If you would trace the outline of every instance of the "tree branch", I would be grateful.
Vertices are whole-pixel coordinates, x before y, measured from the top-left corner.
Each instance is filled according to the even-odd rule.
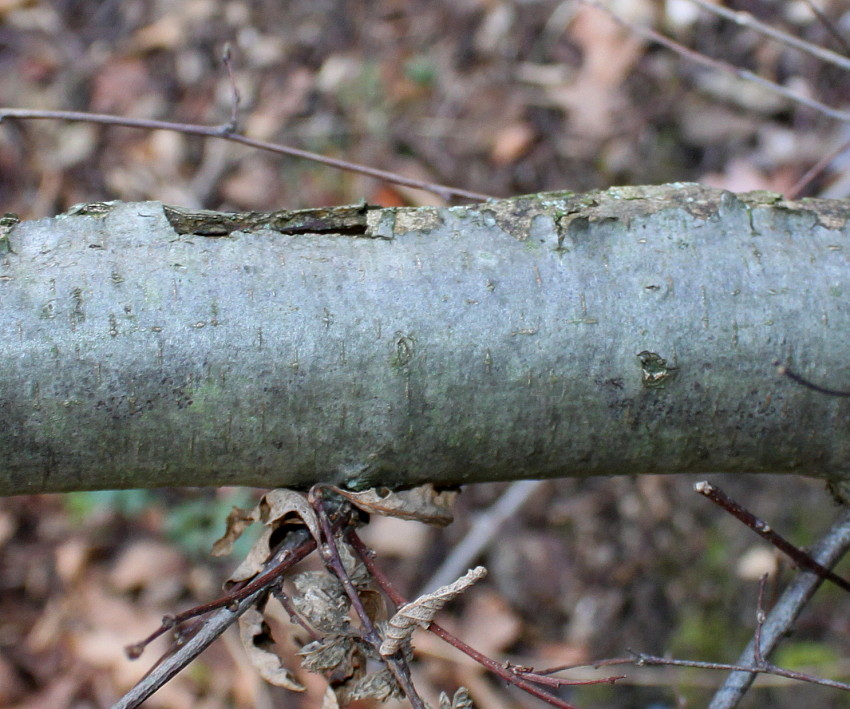
[[[792,472],[843,480],[850,469],[850,450],[834,427],[850,415],[850,400],[822,395],[776,373],[777,359],[805,378],[841,391],[850,387],[846,336],[850,332],[847,203],[839,201],[788,202],[760,192],[741,196],[690,184],[612,189],[587,195],[543,194],[466,207],[379,209],[352,207],[257,214],[224,214],[167,209],[157,202],[87,205],[53,219],[6,225],[0,256],[0,337],[4,374],[0,381],[0,494],[181,485],[309,486],[319,481],[361,487],[639,473]]]

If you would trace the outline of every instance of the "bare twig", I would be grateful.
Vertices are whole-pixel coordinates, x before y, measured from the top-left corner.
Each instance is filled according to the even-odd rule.
[[[219,609],[197,626],[197,630],[188,639],[182,638],[182,643],[166,656],[141,680],[114,705],[111,709],[133,709],[141,704],[199,655],[231,625],[266,593],[283,571],[298,562],[314,550],[316,546],[306,529],[302,528],[291,532],[280,548],[266,564],[262,575],[255,580],[266,579],[265,586],[257,587],[255,582],[244,587],[255,586],[254,590],[237,602]],[[273,572],[274,578],[268,578]]]
[[[323,547],[320,551],[325,563],[341,582],[361,623],[363,636],[380,656],[381,638],[362,602],[360,596],[343,564],[323,501],[321,485],[316,485],[310,490],[309,499],[317,514],[324,541]],[[409,668],[401,651],[400,651],[390,656],[382,656],[383,660],[414,709],[428,709],[416,690],[411,678]]]
[[[796,383],[808,389],[828,396],[841,397],[845,398],[850,397],[850,392],[841,390],[837,390],[823,387],[806,379],[786,366],[776,362],[775,364],[778,374],[787,377]]]
[[[470,657],[499,677],[547,703],[560,709],[577,709],[574,706],[552,695],[536,686],[533,681],[524,676],[529,673],[526,668],[512,669],[484,655],[454,636],[436,623],[429,624],[428,630]],[[398,607],[406,604],[406,599],[396,590],[374,562],[371,553],[353,529],[346,533],[346,538],[383,591]],[[611,677],[601,681],[612,683],[622,677]],[[544,681],[535,677],[535,681]]]
[[[232,93],[231,110],[231,117],[230,121],[227,125],[227,133],[235,133],[238,129],[238,113],[241,100],[240,92],[236,83],[232,66],[232,52],[230,43],[226,43],[222,53],[222,61],[226,69]]]
[[[232,131],[229,124],[209,126],[145,119],[128,118],[105,114],[71,111],[62,111],[10,108],[0,108],[0,122],[6,119],[32,120],[30,119],[76,121],[149,130],[163,130],[204,137],[221,139],[274,153],[305,159],[335,168],[364,175],[388,182],[433,193],[446,200],[455,197],[477,201],[485,201],[493,198],[489,195],[405,177],[398,174],[288,146],[254,139]]]
[[[768,656],[793,625],[805,605],[823,581],[821,576],[803,571],[795,577],[768,615],[761,629],[760,650],[763,656]],[[833,567],[850,547],[850,509],[844,508],[833,526],[812,548],[810,554],[814,561],[825,568]],[[755,677],[754,671],[735,669],[713,698],[708,709],[733,709],[746,692]],[[737,661],[737,667],[751,667],[755,660],[755,642],[753,638]]]
[[[765,666],[765,661],[761,651],[761,637],[762,631],[766,618],[766,614],[764,608],[764,595],[768,574],[763,574],[759,580],[759,585],[757,601],[756,622],[754,637],[754,658],[756,666]]]
[[[846,591],[850,591],[850,582],[839,576],[812,558],[810,554],[802,550],[777,533],[765,522],[754,515],[741,505],[727,496],[721,489],[706,481],[695,483],[694,490],[704,496],[730,513],[789,557],[799,567],[818,575],[822,578],[830,581]]]
[[[742,27],[749,28],[769,38],[810,55],[825,62],[839,67],[850,72],[850,59],[818,45],[801,39],[762,22],[749,13],[742,11],[732,11],[720,5],[711,3],[706,0],[689,0],[694,4],[711,13],[733,22]]]
[[[835,25],[815,3],[811,0],[804,0],[805,3],[811,10],[820,22],[842,49],[846,53],[850,54],[850,45],[836,28]]]
[[[178,614],[164,616],[161,626],[149,636],[143,640],[126,648],[126,653],[130,659],[135,659],[140,656],[147,645],[167,631],[180,625],[194,618],[204,615],[220,608],[232,609],[247,597],[252,596],[258,591],[269,589],[294,562],[284,553],[279,559],[277,563],[271,566],[266,565],[266,570],[251,581],[235,589],[216,600],[196,606]]]
[[[850,148],[850,140],[842,143],[836,148],[825,155],[814,165],[789,189],[785,193],[786,198],[790,200],[796,199],[806,187],[830,165],[833,161]]]
[[[665,666],[740,672],[756,674],[767,674],[842,690],[850,692],[850,684],[818,677],[804,673],[785,669],[766,663],[759,665],[750,665],[682,660],[662,657],[641,653],[635,653],[634,663],[638,666]]]
[[[463,539],[446,558],[438,569],[422,587],[422,593],[429,592],[452,581],[463,573],[489,545],[502,529],[504,525],[523,505],[542,483],[543,481],[527,480],[513,482],[494,505],[478,517]]]
[[[596,7],[609,15],[616,21],[636,34],[667,48],[692,62],[758,85],[795,103],[815,110],[831,118],[844,122],[850,122],[850,112],[839,110],[764,78],[753,72],[738,67],[726,62],[712,58],[691,49],[648,27],[628,22],[598,0],[581,0],[586,4]]]

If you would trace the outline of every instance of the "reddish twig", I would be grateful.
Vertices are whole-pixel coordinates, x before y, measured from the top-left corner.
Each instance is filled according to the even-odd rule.
[[[545,683],[549,678],[543,679],[540,673],[535,673],[534,679],[529,679],[527,675],[532,674],[524,668],[513,669],[482,654],[453,635],[433,621],[428,627],[428,630],[470,657],[505,681],[514,685],[541,700],[560,709],[578,709],[572,705],[548,693],[536,686],[534,682]],[[406,600],[394,587],[374,562],[370,551],[353,529],[346,532],[346,538],[385,594],[399,607],[406,604]],[[622,677],[612,677],[594,682],[612,683]],[[563,685],[568,682],[558,682]]]
[[[759,653],[764,657],[773,651],[781,640],[787,636],[800,613],[823,581],[822,577],[816,574],[801,572],[791,582],[771,609],[760,631]],[[850,547],[850,509],[845,508],[831,528],[811,549],[811,555],[821,566],[832,567]],[[712,699],[708,709],[731,709],[736,706],[748,689],[756,675],[752,670],[733,670]],[[750,667],[756,662],[755,641],[753,637],[738,659],[737,666]]]
[[[325,564],[337,577],[342,584],[362,625],[363,637],[375,650],[380,655],[381,638],[362,602],[360,596],[343,564],[323,501],[321,485],[316,485],[310,491],[308,499],[316,512],[324,540],[320,553]],[[403,656],[403,652],[399,651],[392,656],[382,658],[414,709],[428,709],[419,695],[413,684],[408,665]]]
[[[258,591],[269,589],[280,581],[282,574],[315,548],[315,544],[308,541],[296,549],[297,554],[290,555],[287,549],[277,556],[278,561],[262,574],[248,583],[213,601],[196,606],[178,614],[164,616],[161,626],[144,640],[126,647],[125,652],[131,660],[140,657],[146,646],[169,630],[176,627],[189,620],[209,613],[220,608],[227,608],[232,610],[238,603]]]
[[[788,378],[807,389],[829,396],[840,397],[846,398],[850,397],[850,392],[846,391],[827,388],[814,383],[806,379],[778,361],[774,363],[777,373]]]
[[[695,491],[704,496],[730,513],[789,557],[799,567],[816,574],[822,578],[830,581],[846,591],[850,591],[850,582],[839,576],[813,559],[810,554],[802,550],[777,533],[765,522],[754,515],[741,505],[727,496],[724,492],[707,481],[697,483],[694,487]]]
[[[232,594],[226,597],[221,604],[215,601],[217,610],[193,628],[191,634],[184,634],[179,644],[161,659],[135,686],[113,705],[112,709],[134,709],[139,706],[197,657],[244,613],[260,600],[268,591],[268,585],[257,589],[257,581],[274,576],[269,583],[274,583],[284,564],[288,567],[295,564],[314,550],[316,545],[305,529],[292,531],[281,547],[266,565],[262,575],[236,592],[244,595],[240,600],[234,602]],[[247,596],[243,594],[250,585],[253,589]],[[212,604],[206,604],[207,609]]]
[[[409,178],[394,173],[288,146],[254,139],[232,131],[230,125],[208,126],[148,119],[128,118],[105,114],[71,111],[62,111],[10,108],[0,108],[0,122],[9,118],[28,120],[55,120],[78,121],[97,124],[118,126],[148,130],[163,130],[209,138],[217,138],[278,154],[305,159],[338,169],[361,174],[391,183],[431,192],[446,200],[455,197],[477,201],[485,201],[493,198],[489,195]]]
[[[294,607],[289,597],[283,590],[281,584],[271,589],[272,593],[287,613],[291,621],[303,629],[310,637],[312,641],[317,641],[321,639],[321,635],[312,627]]]

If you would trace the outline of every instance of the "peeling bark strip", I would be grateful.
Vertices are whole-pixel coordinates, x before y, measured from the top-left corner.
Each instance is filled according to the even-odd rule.
[[[0,494],[169,485],[306,486],[319,480],[359,486],[656,472],[787,472],[842,477],[850,470],[850,401],[821,395],[776,374],[773,362],[780,359],[808,378],[839,389],[850,388],[850,205],[845,202],[786,202],[765,193],[737,196],[695,185],[622,188],[584,195],[546,194],[457,208],[384,209],[346,208],[342,232],[288,233],[260,220],[245,226],[224,214],[216,237],[176,232],[159,202],[92,205],[53,219],[9,225],[0,260]],[[331,210],[317,210],[323,226],[335,219]]]

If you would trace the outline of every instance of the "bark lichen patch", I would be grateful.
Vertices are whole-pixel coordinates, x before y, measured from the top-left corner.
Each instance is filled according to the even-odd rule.
[[[421,207],[417,208],[399,208],[391,210],[393,216],[389,238],[412,232],[427,233],[440,228],[444,222],[440,210],[432,207]],[[378,236],[385,236],[385,228],[379,232],[374,233]],[[382,214],[388,210],[381,210]],[[383,219],[380,224],[384,226]]]
[[[110,214],[119,203],[116,199],[111,201],[75,204],[65,212],[58,215],[56,218],[60,219],[64,218],[86,216],[101,219]]]
[[[644,350],[636,355],[641,362],[642,384],[645,388],[651,389],[664,387],[667,382],[672,380],[678,372],[678,368],[668,365],[666,359],[654,352]]]
[[[807,198],[799,201],[785,201],[775,205],[783,209],[811,215],[816,218],[819,225],[830,230],[840,230],[845,227],[850,216],[850,207],[845,201]]]
[[[391,365],[398,369],[406,367],[413,359],[415,352],[415,338],[407,333],[396,332],[393,342],[393,349],[391,357]]]
[[[21,221],[17,214],[6,212],[0,219],[0,254],[5,254],[14,253],[9,237],[17,224]]]

